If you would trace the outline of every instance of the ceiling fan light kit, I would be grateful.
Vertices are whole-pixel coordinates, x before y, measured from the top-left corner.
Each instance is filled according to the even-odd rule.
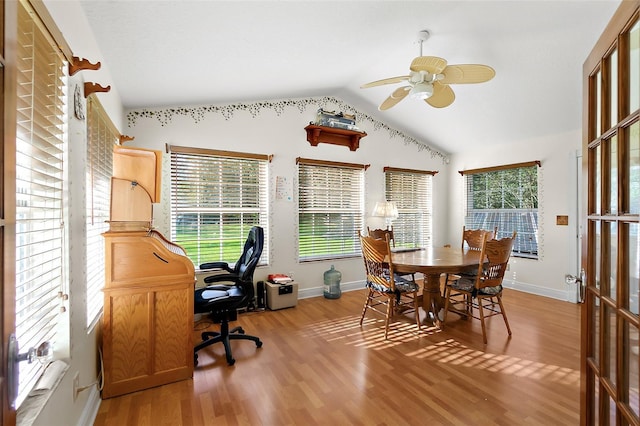
[[[422,43],[428,39],[430,35],[429,31],[423,30],[418,33],[418,42],[420,46],[420,55],[411,62],[409,75],[388,78],[364,84],[360,88],[367,88],[396,83],[406,82],[410,85],[398,88],[379,106],[379,110],[387,110],[408,96],[415,99],[423,100],[432,107],[441,108],[451,105],[455,99],[455,95],[449,84],[469,84],[487,82],[495,76],[495,71],[487,65],[475,64],[468,64],[448,65],[445,59],[432,56],[422,56]]]
[[[422,82],[414,85],[412,89],[410,90],[409,95],[411,98],[421,100],[427,99],[433,95],[433,87],[432,83],[428,82]]]

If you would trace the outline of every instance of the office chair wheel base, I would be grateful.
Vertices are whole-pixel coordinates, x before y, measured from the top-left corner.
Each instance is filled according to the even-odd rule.
[[[263,344],[263,342],[261,341],[257,341],[256,343],[256,347],[259,348],[261,348]]]
[[[195,368],[198,364],[198,354],[194,354],[194,366]]]
[[[232,359],[227,359],[227,362],[229,366],[233,366],[235,363],[235,359],[231,358]]]

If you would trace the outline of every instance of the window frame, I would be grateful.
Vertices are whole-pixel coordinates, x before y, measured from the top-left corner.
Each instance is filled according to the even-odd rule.
[[[386,200],[395,202],[398,210],[398,217],[393,222],[394,238],[395,246],[411,248],[418,247],[426,247],[432,245],[433,191],[433,177],[438,171],[427,171],[387,167],[383,167],[385,178],[385,194]]]
[[[540,174],[538,170],[541,166],[541,161],[525,162],[478,169],[472,169],[458,172],[464,177],[464,194],[465,198],[464,209],[464,224],[469,229],[491,229],[498,228],[497,238],[508,237],[514,230],[504,224],[515,222],[508,215],[517,214],[516,227],[517,236],[512,251],[512,256],[533,259],[538,259],[541,253],[539,227],[540,201]],[[518,208],[473,208],[474,194],[478,192],[473,190],[473,180],[481,178],[489,179],[498,175],[502,183],[514,169],[520,172],[517,174],[518,184],[513,186],[519,188],[517,193],[504,191],[505,187],[501,186],[501,193],[500,199],[502,206],[505,202],[517,201]],[[530,191],[522,190],[528,186],[523,184],[532,180],[523,175],[528,170],[534,170],[536,175],[535,184],[535,194]],[[490,195],[495,193],[496,189],[488,188],[484,192]],[[474,211],[480,219],[471,217]],[[522,207],[528,203],[536,207]],[[511,200],[505,199],[505,195],[511,196]],[[530,196],[528,200],[522,200],[526,195]],[[521,222],[521,217],[529,218]]]
[[[265,235],[263,251],[258,266],[268,265],[270,260],[269,227],[270,192],[269,178],[272,155],[195,148],[172,145],[168,147],[171,156],[170,199],[170,232],[172,241],[182,246],[197,268],[199,264],[215,261],[222,261],[232,264],[238,260],[249,231],[252,226],[262,226]],[[218,228],[213,238],[207,238],[202,229],[215,223],[206,223],[207,218],[213,218],[218,215]],[[244,194],[239,194],[235,204],[231,204],[223,197],[235,188],[240,188]],[[193,215],[198,219],[178,224],[179,215]],[[181,237],[186,226],[193,227],[194,238]],[[203,249],[207,244],[217,248],[215,254]],[[225,221],[224,217],[231,218],[239,214],[240,221]],[[217,167],[217,172],[202,173],[210,168]],[[195,203],[187,200],[189,194],[196,199]],[[254,222],[245,218],[258,217]],[[212,201],[217,202],[217,206],[209,205]],[[211,197],[212,191],[216,192],[217,196]],[[248,175],[238,172],[243,169]],[[207,201],[202,195],[207,192]],[[202,178],[213,179],[206,182]],[[195,185],[200,181],[203,185]]]
[[[17,67],[18,93],[16,144],[16,203],[15,314],[16,338],[22,348],[36,347],[47,340],[55,348],[60,337],[61,313],[65,311],[65,292],[68,287],[68,256],[65,225],[68,216],[65,210],[68,180],[66,165],[68,154],[68,133],[67,92],[68,88],[66,44],[56,28],[45,17],[49,15],[36,3],[18,1],[18,51],[21,58]],[[47,366],[38,362],[31,363],[21,362],[19,366],[19,388],[15,406],[20,406]],[[28,46],[20,42],[27,40],[31,43],[26,51],[21,49]],[[29,85],[38,87],[27,93]]]
[[[361,257],[361,251],[358,234],[364,227],[364,195],[365,175],[368,165],[308,159],[298,157],[296,161],[297,169],[297,195],[296,199],[297,223],[296,253],[299,262],[306,262]],[[327,235],[336,237],[328,240]],[[339,223],[334,222],[336,218],[340,219]],[[324,185],[320,185],[321,178]]]

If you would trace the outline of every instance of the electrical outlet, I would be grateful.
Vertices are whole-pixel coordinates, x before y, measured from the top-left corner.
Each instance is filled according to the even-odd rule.
[[[79,372],[76,372],[73,379],[73,401],[75,402],[79,393],[79,387],[80,389],[79,380]]]

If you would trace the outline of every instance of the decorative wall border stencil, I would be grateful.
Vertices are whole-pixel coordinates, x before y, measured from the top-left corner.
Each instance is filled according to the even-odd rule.
[[[140,119],[156,119],[163,126],[170,124],[174,116],[184,116],[191,117],[197,123],[204,119],[206,114],[220,114],[227,120],[232,119],[236,111],[249,112],[254,119],[264,110],[272,110],[279,116],[284,112],[285,108],[297,108],[301,114],[311,107],[315,110],[319,108],[328,109],[326,105],[335,105],[337,110],[356,115],[356,123],[369,122],[373,127],[374,131],[386,130],[391,138],[400,138],[406,144],[415,144],[419,151],[426,150],[430,153],[432,158],[441,157],[444,164],[449,162],[448,156],[404,133],[387,125],[365,113],[359,111],[339,99],[332,97],[320,97],[318,98],[306,98],[231,104],[184,107],[173,107],[151,110],[147,109],[133,110],[127,113],[128,127],[133,128]]]

